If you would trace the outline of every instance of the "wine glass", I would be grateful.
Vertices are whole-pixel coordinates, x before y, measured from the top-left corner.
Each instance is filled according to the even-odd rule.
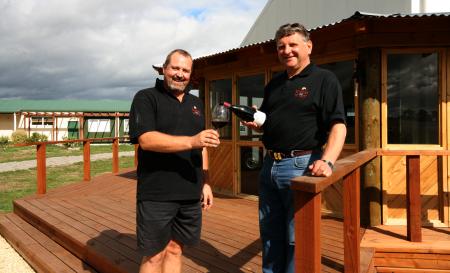
[[[230,116],[229,109],[222,104],[224,103],[220,103],[215,106],[212,111],[212,123],[213,127],[217,130],[227,125]]]

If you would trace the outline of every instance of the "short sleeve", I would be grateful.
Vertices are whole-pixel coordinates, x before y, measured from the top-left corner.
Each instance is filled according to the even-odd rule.
[[[142,134],[150,131],[154,131],[156,127],[156,102],[154,97],[150,95],[151,91],[150,89],[145,89],[147,90],[142,90],[137,93],[134,98],[131,106],[129,118],[129,129],[130,141],[134,144],[138,144],[138,139]]]
[[[338,80],[330,71],[325,78],[323,84],[323,97],[322,118],[326,125],[326,129],[330,129],[330,126],[335,123],[345,123],[345,115],[344,106],[343,102],[342,89]]]

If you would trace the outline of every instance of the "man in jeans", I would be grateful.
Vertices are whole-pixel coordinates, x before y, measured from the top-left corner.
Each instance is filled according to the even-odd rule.
[[[260,128],[253,122],[243,122],[250,128],[263,131],[263,143],[268,151],[266,155],[260,176],[259,201],[260,232],[263,245],[263,273],[281,272],[294,273],[294,213],[293,192],[290,187],[292,178],[303,175],[307,172],[315,176],[328,176],[332,174],[334,164],[342,150],[346,134],[345,117],[341,87],[335,75],[331,72],[320,68],[311,63],[310,56],[312,49],[312,42],[307,31],[303,25],[296,23],[281,26],[277,31],[275,36],[278,58],[285,68],[284,72],[274,77],[265,88],[263,102],[260,110],[266,113],[267,117],[265,122]]]

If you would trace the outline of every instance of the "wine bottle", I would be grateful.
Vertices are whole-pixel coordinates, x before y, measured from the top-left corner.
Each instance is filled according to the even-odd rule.
[[[266,117],[266,114],[260,111],[248,106],[244,105],[232,105],[228,102],[224,102],[223,105],[228,108],[237,116],[243,120],[249,122],[255,122],[258,126],[262,126],[265,121]]]

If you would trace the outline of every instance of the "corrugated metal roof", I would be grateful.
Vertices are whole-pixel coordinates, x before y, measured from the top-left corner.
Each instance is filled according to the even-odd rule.
[[[9,113],[25,111],[40,112],[129,112],[131,105],[131,101],[125,100],[0,100],[0,113]]]
[[[440,13],[425,13],[403,14],[398,13],[392,14],[379,14],[371,13],[356,11],[353,15],[348,18],[329,24],[320,26],[309,30],[312,31],[339,24],[349,20],[375,18],[399,18],[397,17],[406,18],[429,17],[450,17],[450,12]],[[240,47],[230,49],[225,51],[212,54],[200,57],[194,59],[194,61],[197,61],[224,54],[229,53],[235,52],[243,49],[257,46],[265,44],[274,41],[274,39],[270,39],[268,40],[250,44]]]

